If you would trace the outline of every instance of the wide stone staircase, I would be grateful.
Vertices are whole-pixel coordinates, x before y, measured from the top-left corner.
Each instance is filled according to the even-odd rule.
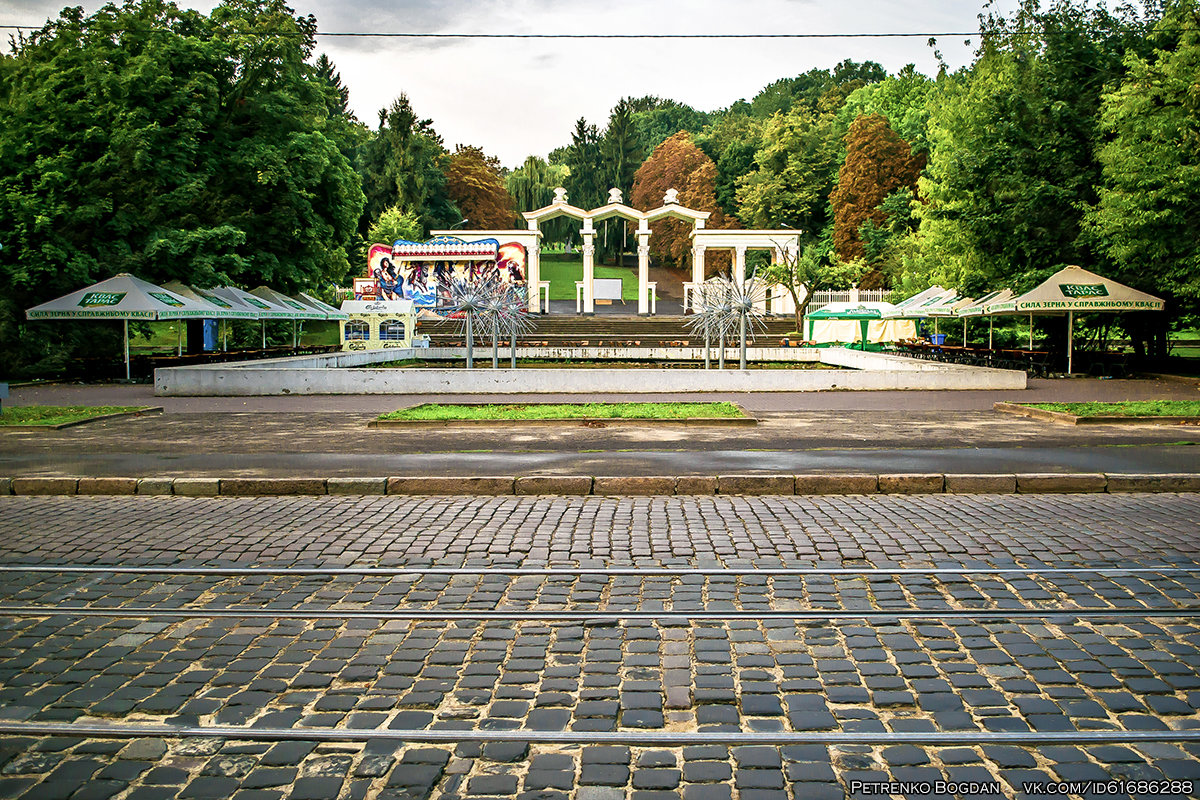
[[[646,347],[698,345],[703,343],[686,326],[687,317],[665,315],[652,317],[599,315],[592,317],[547,315],[533,317],[537,327],[520,341],[523,345],[558,347],[581,346],[602,347],[623,346]],[[418,324],[417,334],[429,335],[431,347],[461,345],[463,340],[458,320],[431,321],[422,319]],[[777,345],[780,339],[795,329],[795,319],[790,316],[765,319],[766,331],[756,336],[756,341],[765,344]]]

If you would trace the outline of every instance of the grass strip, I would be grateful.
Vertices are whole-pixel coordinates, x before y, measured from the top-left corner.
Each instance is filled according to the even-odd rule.
[[[148,407],[110,406],[7,406],[0,414],[0,426],[23,425],[43,425],[50,426],[90,419],[110,414],[136,412]]]
[[[1200,401],[1128,401],[1124,402],[1041,403],[1024,404],[1034,408],[1071,414],[1081,417],[1110,416],[1144,417],[1165,416],[1200,416]]]
[[[710,403],[615,403],[458,405],[426,404],[381,415],[381,420],[524,420],[591,418],[660,419],[673,419],[705,417],[743,417],[743,413],[735,404],[727,402]]]

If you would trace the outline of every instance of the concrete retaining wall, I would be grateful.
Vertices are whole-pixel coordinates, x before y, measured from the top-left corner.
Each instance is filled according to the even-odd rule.
[[[412,349],[381,350],[220,365],[199,365],[155,370],[155,394],[161,396],[244,396],[300,394],[426,394],[619,393],[810,391],[834,390],[1009,390],[1026,388],[1025,372],[933,363],[899,357],[830,348],[804,354],[797,347],[795,360],[816,360],[856,368],[841,370],[777,370],[585,369],[490,369],[490,354],[479,360],[481,369],[377,369],[349,367],[424,356],[427,351]],[[793,354],[790,348],[756,348],[752,357],[771,360],[770,353]],[[518,349],[519,355],[546,357],[544,349]],[[694,348],[645,348],[650,351],[699,350]],[[562,349],[590,351],[594,348]],[[632,348],[611,348],[628,352]]]

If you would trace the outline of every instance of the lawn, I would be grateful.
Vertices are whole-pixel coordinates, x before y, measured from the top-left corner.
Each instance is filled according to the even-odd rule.
[[[130,338],[130,350],[136,353],[173,352],[177,349],[179,326],[186,324],[177,320],[146,322],[149,332],[147,336],[140,336],[131,325]],[[340,343],[340,330],[337,321],[306,320],[301,332],[300,341],[301,346],[328,345]],[[291,322],[268,321],[268,336],[287,344],[291,344]],[[238,320],[230,323],[243,333],[243,342],[247,337],[257,348],[260,335],[260,323],[255,321]],[[229,348],[236,348],[232,328],[229,334]],[[187,348],[186,332],[184,332],[183,347]],[[221,341],[219,336],[216,344],[219,350]]]
[[[540,261],[540,280],[550,282],[550,299],[575,301],[576,297],[575,282],[583,279],[582,257],[576,254],[566,255],[542,254]],[[622,280],[622,297],[627,302],[637,302],[637,277],[636,256],[633,263],[624,268],[614,266],[594,265],[594,278],[604,279],[613,278]]]
[[[1131,401],[1111,403],[1097,402],[1073,403],[1046,403],[1026,404],[1032,407],[1044,410],[1067,413],[1082,417],[1107,416],[1200,416],[1200,401]]]
[[[727,402],[705,403],[682,403],[612,403],[458,405],[425,404],[381,415],[380,420],[524,420],[585,418],[630,419],[674,419],[704,417],[743,417],[743,413],[735,404]]]
[[[104,415],[139,411],[147,407],[101,406],[97,407],[81,406],[7,406],[0,414],[0,426],[19,425],[43,425],[50,426],[90,419]]]

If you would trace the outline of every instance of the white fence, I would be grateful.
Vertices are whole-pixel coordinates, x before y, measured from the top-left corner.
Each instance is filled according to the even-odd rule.
[[[815,292],[812,300],[807,310],[811,312],[831,303],[842,302],[850,303],[867,302],[885,302],[890,293],[888,290],[861,290],[852,289],[848,290],[825,290]]]

